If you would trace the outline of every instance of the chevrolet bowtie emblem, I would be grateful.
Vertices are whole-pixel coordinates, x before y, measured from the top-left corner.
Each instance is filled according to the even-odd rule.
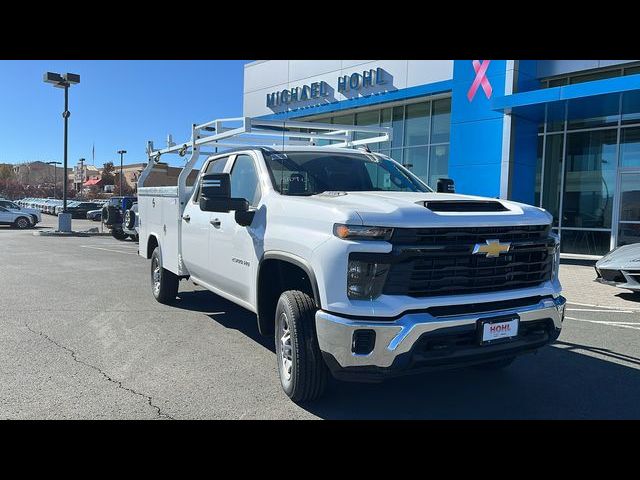
[[[474,247],[472,254],[479,254],[484,253],[488,257],[498,257],[502,253],[507,253],[510,249],[510,242],[502,243],[498,240],[486,240],[485,244],[478,243]]]

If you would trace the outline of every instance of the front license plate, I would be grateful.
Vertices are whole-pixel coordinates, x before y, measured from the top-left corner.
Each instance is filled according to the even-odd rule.
[[[487,344],[509,339],[516,337],[518,333],[519,321],[518,317],[510,317],[512,318],[492,319],[482,320],[480,324],[481,328],[481,344]]]

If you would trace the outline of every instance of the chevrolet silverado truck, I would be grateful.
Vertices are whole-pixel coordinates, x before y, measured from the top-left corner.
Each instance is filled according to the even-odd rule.
[[[180,280],[188,279],[256,314],[259,333],[274,337],[279,378],[284,392],[295,402],[311,401],[323,393],[329,376],[351,381],[380,381],[393,376],[445,368],[475,366],[486,369],[507,367],[520,354],[533,352],[555,340],[561,332],[565,302],[558,277],[559,239],[551,230],[552,216],[543,209],[507,200],[436,192],[401,164],[386,155],[369,151],[369,143],[389,141],[393,132],[387,127],[364,127],[242,118],[240,127],[225,127],[222,120],[192,126],[191,141],[157,150],[148,142],[149,163],[139,179],[139,255],[151,260],[150,274],[152,294],[161,303],[174,303],[178,294]],[[169,153],[190,154],[176,187],[144,187],[144,180],[161,156]],[[274,135],[269,146],[244,146],[238,137],[246,137],[245,144],[261,136]],[[201,155],[205,158],[195,183],[188,187],[185,180]]]

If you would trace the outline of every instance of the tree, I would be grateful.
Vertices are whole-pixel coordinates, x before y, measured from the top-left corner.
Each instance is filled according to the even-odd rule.
[[[12,166],[7,164],[0,164],[0,180],[4,180],[13,179],[15,178],[15,175]]]
[[[26,196],[24,186],[14,178],[0,178],[0,197],[5,197],[12,200],[23,198]]]
[[[104,185],[114,185],[115,177],[114,173],[115,169],[113,162],[106,162],[103,166],[103,170],[101,176],[103,186]]]
[[[134,189],[130,186],[128,185],[126,181],[123,181],[123,185],[122,192],[120,191],[120,187],[119,180],[115,182],[114,188],[113,195],[118,196],[125,196],[132,195],[135,193]]]

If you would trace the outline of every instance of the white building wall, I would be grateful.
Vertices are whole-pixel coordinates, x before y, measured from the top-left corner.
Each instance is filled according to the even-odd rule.
[[[453,79],[453,60],[267,60],[253,62],[245,65],[243,109],[245,116],[261,116],[283,111],[286,107],[272,108],[267,107],[267,94],[322,81],[326,82],[329,87],[329,96],[304,103],[305,106],[328,103],[390,91]],[[378,68],[384,69],[386,84],[376,86],[358,91],[346,92],[348,96],[338,91],[338,78]],[[288,107],[293,110],[303,104],[292,104]]]

